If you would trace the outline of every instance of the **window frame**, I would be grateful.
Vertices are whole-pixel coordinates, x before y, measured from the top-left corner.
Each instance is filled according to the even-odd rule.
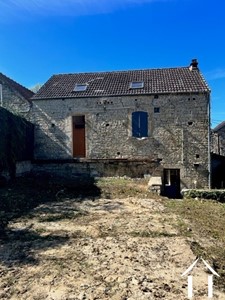
[[[148,129],[148,112],[144,111],[133,111],[131,115],[131,136],[135,138],[146,138],[149,136]]]
[[[130,84],[130,89],[137,89],[144,88],[144,82],[142,81],[132,81]],[[139,86],[134,86],[137,85]]]
[[[89,86],[85,83],[76,83],[73,91],[76,92],[82,92],[87,90],[87,86]]]

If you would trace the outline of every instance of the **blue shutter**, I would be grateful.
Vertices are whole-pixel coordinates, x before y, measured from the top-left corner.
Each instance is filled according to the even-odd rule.
[[[140,134],[140,137],[147,137],[148,135],[148,114],[145,112],[139,112],[139,119],[140,117],[139,122],[140,126],[139,130]]]
[[[148,135],[148,116],[147,112],[138,111],[132,113],[132,136],[137,137],[147,137]]]
[[[135,137],[139,137],[139,116],[138,112],[133,112],[132,115],[132,136]]]

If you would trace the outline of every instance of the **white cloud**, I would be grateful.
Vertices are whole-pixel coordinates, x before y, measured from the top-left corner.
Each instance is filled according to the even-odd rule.
[[[83,15],[98,14],[107,13],[118,9],[123,8],[129,5],[140,5],[157,1],[166,1],[164,0],[0,0],[0,17],[5,19],[11,16],[18,16],[22,14],[43,15],[53,15],[58,16],[62,15],[67,16],[71,15],[74,16]]]

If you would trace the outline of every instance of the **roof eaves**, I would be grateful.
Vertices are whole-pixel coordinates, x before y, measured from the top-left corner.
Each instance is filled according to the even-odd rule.
[[[205,90],[201,91],[197,90],[192,90],[194,91],[170,91],[164,92],[160,91],[152,92],[132,93],[128,92],[129,93],[121,93],[115,94],[117,93],[106,94],[102,94],[96,95],[92,94],[88,95],[80,95],[82,94],[63,96],[51,96],[39,97],[34,95],[31,100],[52,100],[69,99],[88,98],[93,98],[108,97],[112,97],[131,96],[140,96],[153,95],[158,94],[158,95],[177,94],[181,94],[200,93],[208,93],[209,91],[210,90]]]
[[[212,130],[213,132],[217,132],[218,131],[224,127],[225,127],[225,121],[224,121],[219,124],[213,129]]]

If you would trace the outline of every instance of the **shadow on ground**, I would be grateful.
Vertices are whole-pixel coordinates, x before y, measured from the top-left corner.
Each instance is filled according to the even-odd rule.
[[[50,235],[42,236],[35,231],[28,228],[20,229],[7,230],[3,239],[1,239],[0,252],[0,262],[7,266],[7,267],[11,267],[17,265],[24,265],[31,264],[35,265],[39,264],[39,260],[35,256],[35,250],[44,250],[50,248],[54,248],[64,244],[69,240],[69,236],[57,235]]]
[[[48,176],[42,177],[33,176],[31,177],[27,177],[19,178],[9,184],[3,188],[0,188],[0,212],[7,213],[8,218],[12,218],[20,216],[27,213],[31,209],[37,206],[42,203],[44,203],[66,199],[82,200],[91,199],[93,200],[99,198],[101,195],[101,190],[97,186],[94,178],[88,177],[89,178],[71,179],[55,178]]]
[[[68,241],[69,237],[63,233],[57,236],[51,234],[44,236],[35,231],[30,228],[22,228],[10,230],[8,224],[23,216],[24,218],[31,219],[34,217],[40,222],[52,222],[64,219],[74,219],[87,213],[77,208],[75,204],[78,201],[92,200],[93,201],[101,196],[101,190],[96,186],[94,178],[85,178],[73,180],[71,179],[53,178],[49,176],[30,176],[28,177],[18,178],[14,181],[9,183],[4,187],[0,187],[0,261],[6,265],[17,264],[34,264],[38,263],[33,252],[38,249],[53,248]]]

